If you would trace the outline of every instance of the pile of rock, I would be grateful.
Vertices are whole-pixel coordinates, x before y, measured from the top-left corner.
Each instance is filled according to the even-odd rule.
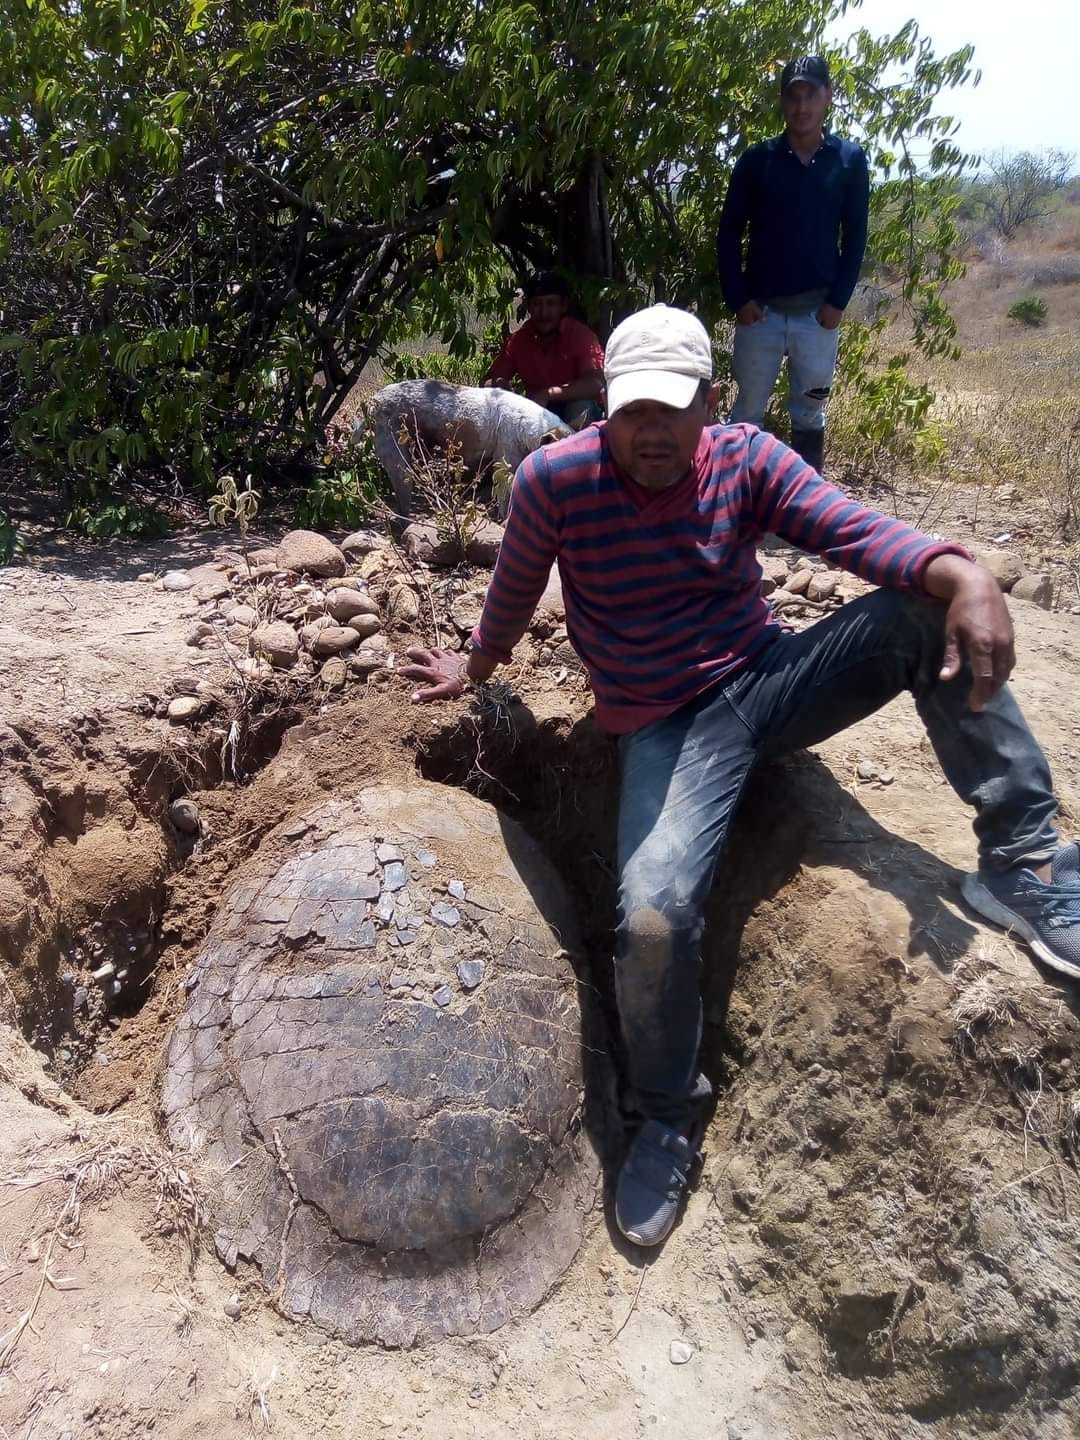
[[[825,561],[794,551],[790,558],[767,553],[758,556],[763,572],[761,594],[768,598],[775,612],[802,612],[812,618],[809,613],[840,606],[866,587],[854,577],[829,568]]]
[[[977,561],[994,575],[1001,590],[1012,598],[1034,604],[1045,610],[1052,610],[1054,602],[1054,584],[1050,573],[1028,571],[1022,559],[1010,550],[994,548],[976,552]]]
[[[394,656],[384,632],[379,603],[369,591],[364,571],[367,560],[387,548],[389,541],[371,532],[357,532],[339,546],[315,532],[299,530],[288,533],[276,547],[259,548],[244,555],[229,553],[216,562],[186,571],[170,571],[157,583],[161,589],[187,594],[203,608],[186,641],[195,649],[223,651],[241,674],[256,676],[281,671],[299,679],[316,677],[331,688],[341,688],[350,680],[382,679],[394,668]],[[203,707],[197,694],[176,697],[167,710],[169,718],[181,723],[198,717]]]

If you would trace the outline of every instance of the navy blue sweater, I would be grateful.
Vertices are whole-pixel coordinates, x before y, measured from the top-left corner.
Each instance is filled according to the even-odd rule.
[[[858,145],[827,133],[813,160],[805,166],[791,149],[784,135],[751,146],[736,162],[728,188],[717,238],[719,274],[727,304],[735,311],[751,299],[759,301],[824,290],[826,302],[842,309],[847,305],[857,281],[866,244],[869,188],[867,157]],[[748,226],[749,240],[744,267],[741,243]]]

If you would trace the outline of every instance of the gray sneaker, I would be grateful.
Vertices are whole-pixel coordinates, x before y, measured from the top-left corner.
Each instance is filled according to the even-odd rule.
[[[984,919],[1024,939],[1037,958],[1050,967],[1073,978],[1080,978],[1080,847],[1076,843],[1059,847],[1051,860],[1051,883],[1041,882],[1030,869],[1019,867],[997,873],[988,872],[965,876],[960,891],[968,905]]]
[[[666,1238],[675,1223],[682,1194],[688,1186],[692,1169],[698,1158],[697,1147],[700,1137],[700,1128],[690,1140],[672,1127],[655,1120],[646,1120],[632,1141],[618,1179],[615,1198],[616,1220],[621,1233],[633,1243],[642,1246],[656,1246]]]

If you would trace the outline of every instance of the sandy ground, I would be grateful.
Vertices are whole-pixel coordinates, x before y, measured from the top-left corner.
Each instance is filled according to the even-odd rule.
[[[213,788],[212,739],[191,738],[183,765],[152,704],[194,660],[183,639],[197,606],[135,577],[210,557],[206,536],[120,555],[63,557],[0,572],[0,645],[5,781],[0,813],[0,935],[0,1434],[4,1439],[251,1434],[431,1437],[681,1437],[759,1440],[991,1435],[1062,1438],[1076,1434],[1080,1284],[1076,1255],[1076,994],[962,911],[956,882],[973,855],[967,814],[944,784],[907,700],[755,783],[746,803],[710,916],[708,1064],[723,1087],[701,1177],[675,1235],[648,1263],[616,1237],[603,1196],[582,1220],[582,1247],[562,1281],[534,1313],[489,1334],[401,1352],[348,1348],[277,1314],[253,1274],[228,1275],[204,1240],[188,1264],[192,1185],[157,1135],[157,1065],[184,994],[180,982],[222,892],[267,830],[306,800],[369,773],[407,773],[419,754],[452,750],[451,717],[404,713],[392,696],[360,696],[311,716],[244,788]],[[57,994],[40,977],[63,966],[49,934],[97,912],[161,926],[141,1006],[79,1040],[39,1017]],[[1068,833],[1078,833],[1080,617],[1015,606],[1021,663],[1015,685],[1053,764]],[[574,842],[594,830],[601,860],[610,837],[610,777],[584,774],[580,692],[530,693],[545,721],[541,743],[561,796],[581,799]],[[162,836],[163,804],[190,784],[211,836],[195,855]],[[557,855],[581,903],[587,870],[577,853]],[[591,895],[594,949],[603,946],[603,887]],[[893,776],[889,784],[857,778],[867,760]],[[20,931],[13,892],[34,901]],[[36,1012],[38,1052],[19,1034]],[[986,993],[1009,1003],[990,1019]],[[679,1340],[691,1358],[672,1363]]]

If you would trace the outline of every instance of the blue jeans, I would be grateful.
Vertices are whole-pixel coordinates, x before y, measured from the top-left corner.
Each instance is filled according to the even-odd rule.
[[[959,797],[974,807],[981,868],[992,869],[1048,859],[1058,843],[1052,823],[1056,810],[1048,764],[1007,687],[978,715],[968,708],[969,674],[943,685],[937,678],[943,656],[945,606],[882,589],[855,601],[799,634],[783,633],[729,683],[718,685],[669,716],[620,739],[619,880],[616,944],[616,989],[633,1103],[644,1116],[679,1126],[711,1092],[697,1068],[702,1029],[701,946],[705,906],[739,796],[756,760],[816,744],[877,710],[903,690],[911,691],[943,771]]]
[[[750,423],[760,427],[786,352],[789,364],[789,410],[793,430],[820,430],[824,428],[824,410],[830,391],[837,360],[839,329],[828,331],[819,324],[814,313],[788,315],[767,307],[763,319],[750,326],[736,325],[733,349],[734,371],[739,390],[730,418],[731,423]]]

